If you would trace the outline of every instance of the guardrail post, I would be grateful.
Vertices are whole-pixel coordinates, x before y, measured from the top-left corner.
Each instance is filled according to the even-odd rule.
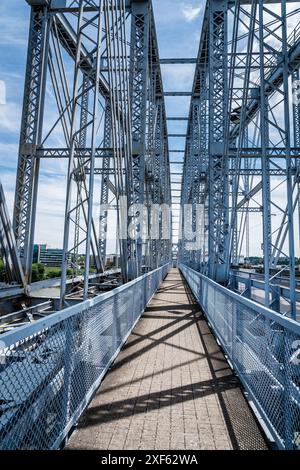
[[[243,360],[244,351],[243,347],[244,343],[244,314],[243,310],[239,309],[236,303],[231,300],[232,306],[232,313],[231,311],[232,318],[231,341],[231,347],[233,356],[232,361],[234,365],[239,371],[240,373],[244,372],[244,358]],[[241,364],[242,368],[239,368]]]
[[[199,302],[199,304],[202,298],[202,278],[203,277],[199,276],[199,286],[198,295],[198,299],[197,299]]]
[[[64,428],[68,424],[70,417],[70,411],[71,389],[71,380],[73,368],[74,360],[74,347],[73,349],[74,342],[73,321],[73,317],[66,319],[65,328],[65,332],[66,344],[64,358],[64,377],[63,384],[64,382],[63,405],[63,421]]]
[[[250,299],[252,299],[252,280],[251,275],[250,275],[247,281],[246,287],[245,296],[246,297]]]
[[[272,298],[270,306],[274,311],[280,312],[280,286],[276,285],[277,286],[272,285],[271,288],[271,294]]]
[[[114,299],[113,318],[112,337],[112,341],[113,349],[112,354],[114,354],[118,347],[118,299],[118,294],[117,294]]]

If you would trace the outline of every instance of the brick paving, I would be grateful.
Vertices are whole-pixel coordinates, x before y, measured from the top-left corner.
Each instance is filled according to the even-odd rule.
[[[67,449],[121,450],[141,449],[152,450],[267,449],[266,442],[242,393],[239,381],[232,373],[224,356],[216,342],[198,306],[178,270],[173,269],[164,281],[124,347],[68,442]]]

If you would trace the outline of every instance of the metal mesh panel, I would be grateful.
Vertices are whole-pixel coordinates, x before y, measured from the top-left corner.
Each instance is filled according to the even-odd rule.
[[[300,449],[300,324],[237,294],[221,286],[202,275],[181,264],[180,268],[197,300],[201,306],[211,325],[251,398],[254,402],[279,447],[287,449]]]
[[[0,449],[57,449],[67,433],[76,422],[100,383],[101,379],[112,362],[154,293],[169,270],[169,264],[111,292],[70,308],[29,325],[0,336]]]

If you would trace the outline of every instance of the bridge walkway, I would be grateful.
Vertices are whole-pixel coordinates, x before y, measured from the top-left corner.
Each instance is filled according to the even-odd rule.
[[[66,449],[115,450],[148,449],[152,450],[267,449],[267,444],[243,395],[240,382],[233,373],[208,326],[186,283],[177,269],[173,269],[162,284],[119,355],[112,368],[105,378],[68,442]]]

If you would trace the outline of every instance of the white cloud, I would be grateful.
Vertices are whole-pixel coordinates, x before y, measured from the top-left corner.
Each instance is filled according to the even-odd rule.
[[[175,91],[190,91],[192,88],[194,78],[195,70],[195,66],[190,64],[186,65],[179,64],[181,65],[165,65],[162,67],[162,71],[164,87],[166,91],[170,90]]]
[[[0,27],[1,31],[0,40],[0,46],[21,47],[26,48],[27,44],[28,26],[29,25],[28,18],[23,18],[20,13],[12,13],[9,17],[7,12],[4,12],[4,16],[1,11],[0,22]]]
[[[20,125],[21,119],[19,112],[18,114],[19,108],[19,104],[12,102],[10,102],[5,105],[0,105],[0,132],[18,133],[20,129]]]
[[[201,11],[202,8],[200,7],[194,7],[193,5],[189,4],[183,4],[181,8],[182,13],[184,17],[187,22],[191,22],[195,20],[199,15]]]
[[[4,81],[2,80],[0,80],[0,105],[5,105],[6,103],[6,85]]]

